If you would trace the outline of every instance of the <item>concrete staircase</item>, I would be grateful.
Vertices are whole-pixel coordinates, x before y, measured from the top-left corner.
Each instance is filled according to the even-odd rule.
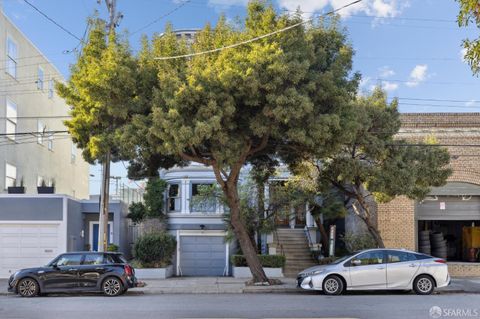
[[[281,255],[282,251],[286,258],[286,263],[283,272],[285,277],[296,277],[299,272],[317,264],[312,257],[306,236],[303,229],[277,228],[277,253]]]

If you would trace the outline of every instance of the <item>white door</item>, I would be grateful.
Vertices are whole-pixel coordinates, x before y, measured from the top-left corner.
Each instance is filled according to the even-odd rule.
[[[0,278],[8,278],[11,274],[20,269],[25,268],[36,267],[45,265],[60,253],[61,239],[60,228],[60,224],[22,224],[0,224]]]

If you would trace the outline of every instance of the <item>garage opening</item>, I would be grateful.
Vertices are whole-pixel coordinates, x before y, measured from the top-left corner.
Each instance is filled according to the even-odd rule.
[[[227,247],[223,236],[180,236],[180,275],[185,276],[224,276],[228,274]]]
[[[465,183],[448,183],[446,186],[433,189],[431,194],[427,198],[421,202],[417,203],[416,210],[417,225],[418,251],[424,253],[430,254],[436,257],[445,258],[450,261],[476,262],[480,262],[480,187],[476,185]]]

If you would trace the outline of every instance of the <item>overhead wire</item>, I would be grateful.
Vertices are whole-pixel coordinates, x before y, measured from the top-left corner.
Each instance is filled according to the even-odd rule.
[[[233,44],[220,47],[204,51],[187,54],[172,56],[155,57],[154,60],[169,60],[173,59],[186,58],[208,54],[217,52],[238,47],[278,34],[308,23],[319,17],[313,17],[283,28],[274,31],[266,34]],[[334,14],[344,9],[354,5],[363,1],[364,0],[356,0],[336,9],[331,11],[325,14],[319,16],[325,16]]]

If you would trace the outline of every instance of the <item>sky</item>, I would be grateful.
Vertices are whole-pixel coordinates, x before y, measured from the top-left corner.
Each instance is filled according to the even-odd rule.
[[[350,43],[355,51],[353,70],[362,73],[360,92],[366,94],[379,84],[387,91],[389,99],[399,98],[399,112],[480,112],[480,80],[473,75],[468,65],[463,61],[462,40],[466,38],[475,38],[480,34],[480,30],[474,26],[459,29],[456,19],[459,4],[453,0],[365,0],[339,12]],[[156,32],[162,32],[166,23],[171,22],[175,29],[200,28],[207,23],[214,24],[222,13],[230,20],[245,16],[246,0],[118,0],[118,9],[124,16],[118,29],[130,32],[129,40],[133,49],[138,48],[142,33],[150,36]],[[79,41],[46,19],[22,0],[0,0],[5,13],[68,79],[69,65],[75,61],[75,55],[70,52],[79,47]],[[107,17],[104,3],[99,5],[96,0],[28,0],[42,11],[80,39],[85,32],[87,17],[98,9],[103,17]],[[289,12],[300,8],[307,18],[339,8],[353,0],[270,0],[279,12]],[[127,186],[136,188],[137,184],[127,179],[124,163],[112,164],[112,175],[121,177]],[[92,166],[90,187],[92,195],[99,192],[101,173],[99,166]],[[115,185],[112,180],[111,192],[115,192]]]

